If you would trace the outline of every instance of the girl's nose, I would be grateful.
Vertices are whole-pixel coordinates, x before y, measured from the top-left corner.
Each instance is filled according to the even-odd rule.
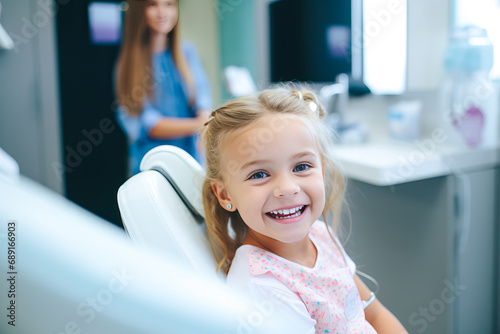
[[[285,177],[280,177],[277,181],[276,185],[274,189],[274,195],[275,197],[284,198],[290,197],[295,195],[299,193],[300,189],[299,185],[294,181],[292,176],[287,176]]]

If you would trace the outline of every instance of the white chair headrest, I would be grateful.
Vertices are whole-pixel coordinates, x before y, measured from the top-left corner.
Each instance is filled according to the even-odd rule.
[[[168,145],[163,145],[150,150],[144,157],[141,162],[140,167],[140,171],[155,170],[162,174],[171,184],[185,204],[199,222],[204,221],[204,210],[201,196],[203,183],[205,175],[204,169],[192,156],[183,150],[177,147]]]

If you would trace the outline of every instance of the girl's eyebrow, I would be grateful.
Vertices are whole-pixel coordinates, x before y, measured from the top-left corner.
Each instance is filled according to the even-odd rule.
[[[240,167],[240,170],[244,170],[249,167],[255,165],[267,163],[271,160],[253,160],[255,161],[251,161],[244,164]]]
[[[317,155],[314,151],[310,150],[306,150],[298,153],[292,156],[291,160],[300,159],[300,158],[309,157],[317,157]],[[268,163],[272,161],[273,160],[263,159],[259,159],[261,160],[256,160],[250,161],[244,164],[240,167],[240,170],[244,170],[249,167],[256,165]]]

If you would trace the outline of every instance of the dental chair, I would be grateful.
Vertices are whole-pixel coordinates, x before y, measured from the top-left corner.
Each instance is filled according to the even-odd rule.
[[[170,175],[181,171],[192,178],[183,178],[176,183],[191,203],[200,203],[196,199],[195,189],[201,167],[194,164],[181,153],[175,158],[176,152],[164,154],[160,148],[150,154],[143,164],[157,169],[146,170],[129,180],[120,191],[121,207],[132,241],[121,229],[89,212],[56,193],[19,173],[18,164],[0,149],[0,267],[3,277],[0,281],[2,318],[0,325],[0,333],[91,333],[95,334],[196,333],[212,334],[237,333],[279,333],[284,317],[276,310],[270,315],[264,314],[242,295],[230,289],[217,277],[203,230],[180,197],[174,193],[165,177],[159,171],[162,166],[155,157],[169,156],[169,162],[164,171]],[[166,199],[173,207],[168,216],[163,204]],[[142,243],[152,247],[144,250]],[[201,206],[196,204],[193,209],[200,210]]]
[[[194,271],[202,275],[210,276],[216,276],[216,265],[209,243],[204,222],[204,214],[201,193],[202,186],[205,174],[203,169],[193,157],[183,150],[175,146],[163,145],[155,148],[148,152],[141,161],[140,168],[141,172],[127,180],[120,188],[118,192],[118,203],[124,227],[133,241],[139,246],[150,249],[167,256],[177,258]]]

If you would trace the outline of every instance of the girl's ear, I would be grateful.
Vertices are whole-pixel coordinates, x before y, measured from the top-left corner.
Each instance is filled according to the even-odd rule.
[[[232,203],[228,195],[227,190],[223,182],[219,180],[215,181],[211,181],[211,187],[220,204],[223,208],[227,209],[228,205],[228,204],[232,204]]]

